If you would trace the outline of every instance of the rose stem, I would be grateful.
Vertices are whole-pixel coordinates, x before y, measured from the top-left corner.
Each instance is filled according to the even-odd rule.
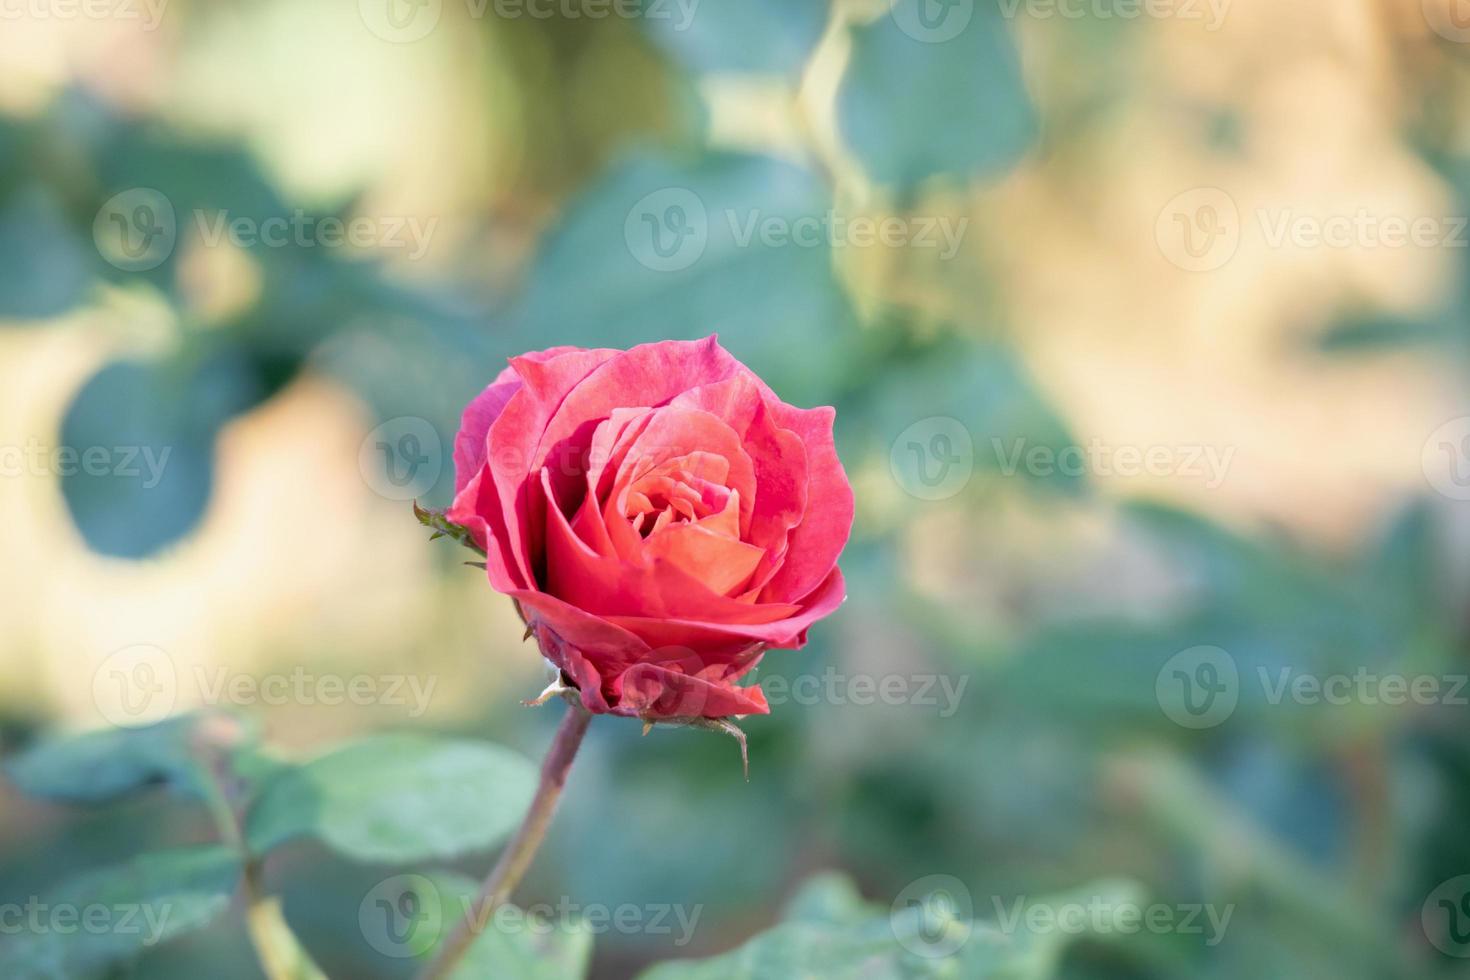
[[[541,769],[539,785],[521,825],[484,882],[471,907],[434,958],[418,976],[418,980],[440,980],[447,977],[475,939],[483,930],[498,907],[506,901],[529,868],[547,832],[563,790],[571,765],[592,717],[574,693],[568,700],[569,708],[558,729]]]

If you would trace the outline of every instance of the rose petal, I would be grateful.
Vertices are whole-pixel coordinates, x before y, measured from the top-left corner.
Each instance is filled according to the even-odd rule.
[[[833,436],[834,409],[827,407],[804,410],[781,404],[771,406],[777,422],[797,435],[805,448],[808,462],[807,509],[801,521],[789,534],[789,544],[784,562],[761,594],[761,601],[800,602],[822,584],[849,538],[854,514],[854,500],[851,486],[836,452]]]
[[[574,350],[542,361],[527,357],[512,359],[511,366],[523,380],[523,387],[515,393],[490,428],[488,439],[488,465],[499,501],[498,516],[487,516],[492,532],[499,536],[506,533],[496,526],[497,519],[514,532],[506,535],[513,566],[526,586],[536,583],[531,561],[539,552],[541,520],[533,523],[530,516],[534,506],[527,484],[537,485],[527,479],[540,467],[540,438],[546,423],[572,389],[599,365],[620,353],[608,350]]]

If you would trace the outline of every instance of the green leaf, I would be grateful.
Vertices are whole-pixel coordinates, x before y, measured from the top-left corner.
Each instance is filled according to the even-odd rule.
[[[81,243],[53,195],[42,186],[23,188],[0,212],[0,317],[45,318],[63,313],[83,300],[91,284],[91,268],[98,256]]]
[[[252,853],[262,854],[290,839],[312,835],[347,858],[390,863],[449,858],[470,851],[489,849],[504,839],[522,819],[536,787],[537,773],[534,764],[509,750],[486,743],[411,735],[374,736],[348,745],[304,765],[284,771],[266,783],[248,815],[245,830]]]
[[[464,958],[450,975],[453,980],[477,980],[488,977],[513,977],[519,980],[572,980],[586,976],[590,964],[593,940],[592,931],[580,920],[540,922],[529,918],[527,912],[514,906],[504,906],[488,923],[471,945]],[[433,877],[452,926],[463,918],[479,889],[478,883],[462,876],[445,873]]]
[[[765,378],[786,399],[803,405],[825,398],[843,375],[854,316],[833,272],[828,187],[811,172],[789,163],[757,155],[717,154],[686,164],[652,157],[636,158],[613,170],[571,204],[561,224],[546,240],[533,266],[521,306],[513,318],[525,334],[525,347],[539,347],[550,341],[598,347],[614,336],[622,347],[665,339],[690,339],[718,332],[726,346]],[[823,357],[791,357],[792,350],[824,351]]]
[[[191,795],[198,795],[197,764],[191,754],[191,741],[199,723],[199,716],[185,716],[138,728],[109,728],[73,736],[50,738],[9,760],[3,771],[22,792],[35,797],[69,803],[101,803],[152,785],[164,784]]]
[[[453,872],[433,871],[421,874],[400,874],[379,882],[365,895],[358,908],[357,928],[368,946],[388,959],[399,961],[416,958],[421,964],[436,955],[440,946],[468,917],[480,887],[476,881]],[[591,959],[592,931],[580,918],[533,916],[516,906],[505,904],[489,917],[450,976],[462,980],[503,977],[530,980],[571,980],[585,976]]]
[[[1007,925],[974,922],[969,895],[943,921],[936,921],[930,893],[914,895],[914,903],[898,901],[891,911],[862,901],[852,885],[839,877],[826,874],[806,885],[787,908],[788,920],[727,954],[698,961],[664,963],[643,974],[640,980],[776,980],[828,978],[839,980],[914,980],[920,978],[967,980],[1042,980],[1055,975],[1058,960],[1075,934],[1059,929],[1029,930],[1022,903],[1007,907]],[[1100,903],[1103,907],[1140,904],[1141,889],[1131,882],[1101,882],[1066,895],[1042,899],[1037,904],[1054,908],[1071,903]]]
[[[263,395],[259,375],[241,350],[229,346],[205,356],[166,363],[119,361],[107,364],[81,387],[62,421],[61,446],[76,455],[62,470],[62,491],[72,517],[91,548],[104,554],[133,558],[145,557],[188,533],[202,515],[212,488],[215,440],[220,428],[238,413],[256,404]]]
[[[838,122],[845,141],[876,182],[907,188],[941,173],[963,178],[998,174],[1014,165],[1033,141],[1038,125],[1021,77],[1019,60],[1004,20],[990,1],[946,5],[941,22],[928,19],[929,0],[895,0],[892,11],[867,25],[853,29],[853,51],[837,97]]]
[[[82,977],[122,962],[171,938],[205,927],[228,906],[241,872],[238,855],[223,846],[207,846],[145,854],[126,863],[84,874],[65,883],[43,897],[29,910],[26,931],[7,936],[0,948],[0,974],[9,979]]]
[[[829,4],[824,0],[685,0],[661,5],[662,14],[655,16],[652,6],[640,22],[647,26],[656,41],[693,72],[778,73],[793,76],[800,72],[826,27]]]

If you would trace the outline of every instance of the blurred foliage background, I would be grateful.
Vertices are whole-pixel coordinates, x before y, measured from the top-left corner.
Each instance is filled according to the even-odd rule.
[[[521,709],[544,678],[509,605],[413,520],[408,500],[447,503],[457,412],[512,354],[559,344],[614,346],[715,333],[791,403],[836,405],[839,448],[858,492],[847,604],[800,651],[769,654],[761,678],[838,677],[838,691],[750,720],[751,782],[725,739],[598,719],[524,900],[703,905],[692,944],[644,934],[597,936],[592,976],[631,977],[652,961],[725,951],[767,926],[808,875],[837,869],[881,907],[926,875],[953,875],[988,920],[1003,903],[1124,878],[1158,904],[1234,909],[1221,942],[1180,930],[1082,938],[1055,968],[1065,978],[1465,976],[1470,745],[1465,694],[1470,559],[1470,398],[1465,385],[1470,141],[1470,33],[1452,0],[1225,0],[1179,3],[898,0],[713,0],[627,5],[316,0],[137,0],[84,7],[39,0],[0,13],[0,502],[0,739],[12,754],[45,733],[118,721],[104,678],[120,650],[160,649],[173,674],[155,715],[221,703],[198,678],[410,676],[434,687],[426,706],[231,696],[282,754],[305,756],[366,732],[429,732],[493,739],[539,758],[559,711]],[[99,811],[34,801],[0,780],[0,902],[22,902],[70,875],[161,845],[212,839],[208,818],[159,791]],[[331,976],[407,976],[359,931],[358,903],[394,867],[355,865],[308,841],[277,852],[266,870],[291,925]],[[237,919],[224,918],[141,959],[135,976],[260,976]],[[856,704],[856,677],[964,680],[963,697]],[[1170,684],[1198,673],[1200,646],[1225,673],[1231,710],[1200,720]],[[1276,677],[1364,677],[1348,698],[1272,697]],[[1389,704],[1382,677],[1432,678],[1437,695]],[[477,878],[493,856],[474,852],[447,865]],[[1426,231],[1393,244],[1393,221]]]

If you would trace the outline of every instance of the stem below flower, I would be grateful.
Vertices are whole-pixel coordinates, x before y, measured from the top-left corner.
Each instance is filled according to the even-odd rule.
[[[571,766],[592,716],[574,693],[568,700],[569,708],[558,729],[551,747],[542,765],[539,785],[520,828],[501,854],[464,918],[440,948],[436,956],[418,975],[417,980],[442,980],[450,974],[474,940],[486,927],[497,908],[506,901],[530,867],[551,823]]]

